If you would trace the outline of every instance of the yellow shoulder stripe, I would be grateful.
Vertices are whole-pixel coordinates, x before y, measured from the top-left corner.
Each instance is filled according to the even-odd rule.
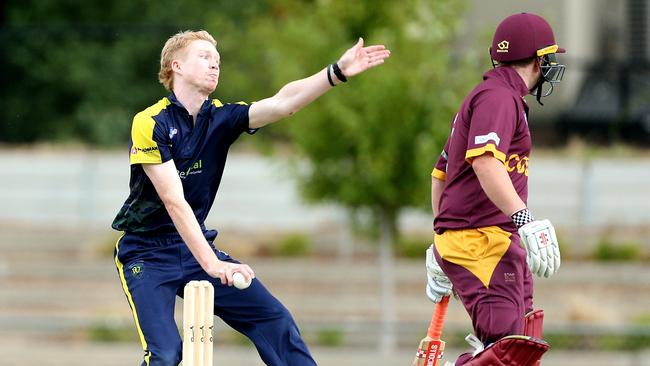
[[[156,123],[153,118],[168,106],[171,103],[166,97],[136,115],[133,120],[131,135],[133,144],[130,154],[130,164],[150,164],[161,163],[162,159],[158,148],[158,144],[154,141],[153,136],[154,128]]]
[[[213,99],[212,102],[213,105],[218,108],[218,107],[222,107],[224,104],[218,99]],[[233,104],[245,105],[247,105],[249,104],[243,101],[240,101]]]
[[[465,158],[466,161],[471,164],[472,159],[479,156],[486,154],[486,153],[490,153],[496,158],[505,164],[506,156],[503,152],[498,150],[494,144],[486,144],[485,146],[473,149],[467,150]]]
[[[156,116],[157,115],[169,105],[171,104],[171,103],[167,97],[163,97],[162,99],[157,102],[153,105],[145,109],[144,111],[140,112],[152,117]]]
[[[446,179],[446,172],[443,171],[436,168],[434,168],[431,174],[431,176],[442,181],[445,181]]]

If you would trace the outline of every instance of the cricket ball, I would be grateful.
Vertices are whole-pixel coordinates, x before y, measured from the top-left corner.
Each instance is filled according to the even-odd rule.
[[[247,282],[243,274],[239,272],[235,272],[233,275],[233,285],[238,289],[242,290],[248,288],[251,282]]]

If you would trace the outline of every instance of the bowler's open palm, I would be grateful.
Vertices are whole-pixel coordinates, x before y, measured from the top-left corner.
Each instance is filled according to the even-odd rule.
[[[390,56],[390,51],[383,45],[373,45],[365,47],[363,38],[359,38],[359,41],[351,48],[346,51],[337,62],[344,76],[351,77],[383,63],[385,59]]]

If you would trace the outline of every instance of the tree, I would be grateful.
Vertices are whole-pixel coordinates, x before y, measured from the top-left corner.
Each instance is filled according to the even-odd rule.
[[[158,55],[165,39],[178,30],[205,28],[216,37],[222,57],[222,76],[215,96],[227,101],[254,100],[270,95],[286,82],[322,69],[363,36],[367,43],[385,43],[393,52],[386,65],[351,80],[348,85],[341,86],[294,117],[294,121],[269,128],[272,136],[287,138],[311,164],[296,173],[304,196],[311,201],[330,201],[345,205],[356,218],[367,213],[379,237],[385,310],[382,348],[388,351],[392,345],[394,312],[392,306],[391,246],[399,235],[397,220],[404,207],[428,207],[429,173],[440,151],[462,93],[467,92],[468,69],[453,40],[462,7],[454,0],[351,1],[335,0],[261,0],[247,2],[245,6],[233,1],[215,2],[204,0],[149,2],[117,0],[111,2],[62,0],[25,0],[20,3],[4,4],[0,40],[10,52],[0,62],[9,86],[0,92],[0,142],[23,142],[69,140],[108,145],[127,142],[131,116],[165,92],[156,81]]]
[[[209,0],[142,2],[124,0],[104,1],[92,0],[81,2],[74,0],[25,0],[18,2],[8,2],[0,4],[0,39],[6,51],[0,61],[3,72],[3,87],[0,91],[0,142],[27,143],[50,141],[75,141],[93,145],[124,145],[128,139],[133,115],[167,93],[157,81],[160,51],[166,39],[180,30],[204,28],[207,20],[232,19],[244,21],[264,9],[254,4],[243,6],[230,1],[217,4]]]
[[[409,0],[396,2],[356,1],[312,1],[284,0],[272,3],[270,15],[256,22],[248,31],[249,47],[259,51],[258,63],[266,69],[264,80],[277,88],[290,80],[318,71],[353,44],[359,36],[364,36],[367,43],[385,43],[393,54],[386,64],[350,81],[300,112],[291,123],[281,123],[279,128],[310,163],[307,168],[295,170],[304,197],[315,202],[329,201],[344,205],[350,212],[367,214],[377,230],[380,251],[385,322],[381,347],[389,352],[394,343],[392,292],[394,287],[391,246],[399,236],[397,221],[401,210],[407,207],[429,207],[430,172],[441,150],[453,116],[468,85],[468,68],[460,55],[454,53],[454,35],[461,9],[456,1]]]

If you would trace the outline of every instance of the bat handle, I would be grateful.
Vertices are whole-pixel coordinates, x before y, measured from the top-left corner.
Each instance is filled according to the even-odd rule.
[[[440,339],[448,306],[449,300],[449,296],[445,296],[436,306],[426,335],[433,339]]]

